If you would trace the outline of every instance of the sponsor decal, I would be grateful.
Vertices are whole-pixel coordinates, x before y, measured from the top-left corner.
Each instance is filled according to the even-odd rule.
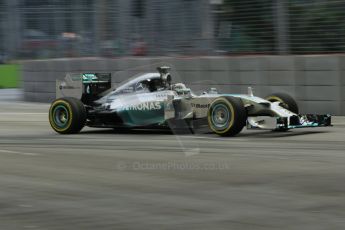
[[[159,110],[163,107],[162,106],[160,102],[146,102],[135,105],[131,105],[123,106],[122,108],[123,110],[138,111],[144,111],[155,110]]]
[[[80,89],[80,87],[76,87],[67,85],[65,84],[61,84],[59,87],[60,90],[65,89]]]
[[[195,108],[201,109],[205,108],[209,108],[210,104],[201,104],[191,103],[191,106]]]
[[[167,93],[163,93],[161,94],[156,94],[156,97],[159,98],[165,98],[169,95]]]

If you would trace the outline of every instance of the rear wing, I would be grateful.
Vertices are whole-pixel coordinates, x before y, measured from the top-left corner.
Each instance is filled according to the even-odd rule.
[[[56,98],[67,97],[73,97],[79,99],[83,101],[83,103],[88,104],[93,101],[98,99],[102,93],[110,89],[111,89],[111,73],[68,73],[63,80],[56,80]]]

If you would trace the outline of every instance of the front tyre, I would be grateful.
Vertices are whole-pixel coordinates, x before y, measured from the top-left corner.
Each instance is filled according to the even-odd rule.
[[[61,98],[54,101],[51,105],[49,112],[49,121],[51,126],[57,133],[64,134],[74,134],[79,132],[85,126],[86,118],[86,111],[83,103],[75,98],[65,97],[66,98]]]
[[[295,99],[289,95],[284,93],[275,93],[271,95],[270,95],[267,97],[266,98],[267,101],[274,102],[280,102],[280,105],[284,108],[298,115],[299,111],[298,105]]]
[[[239,133],[243,128],[246,125],[247,115],[245,108],[241,99],[234,97],[220,97],[213,101],[209,108],[208,113],[208,124],[211,130],[217,134],[223,136],[233,136]]]

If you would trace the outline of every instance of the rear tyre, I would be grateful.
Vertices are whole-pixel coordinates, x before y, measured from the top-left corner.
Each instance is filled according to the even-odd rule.
[[[286,109],[292,112],[297,114],[299,113],[299,109],[297,103],[294,98],[287,94],[283,93],[274,93],[274,94],[267,96],[266,99],[267,100],[271,102],[281,102],[281,106]]]
[[[49,112],[49,121],[51,126],[57,133],[64,134],[74,134],[79,132],[85,126],[86,120],[86,109],[81,101],[74,98],[68,97],[64,97],[66,98],[61,98],[54,101],[51,105]]]
[[[246,125],[247,115],[245,108],[241,99],[234,97],[220,97],[213,101],[209,108],[208,113],[208,124],[211,130],[217,134],[221,136],[233,136],[239,133],[243,128]]]

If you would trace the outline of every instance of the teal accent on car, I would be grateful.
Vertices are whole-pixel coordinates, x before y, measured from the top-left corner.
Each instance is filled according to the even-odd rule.
[[[323,125],[319,123],[312,123],[310,124],[294,125],[289,125],[288,128],[291,129],[299,128],[312,127],[319,127]]]
[[[160,108],[158,109],[141,110],[131,109],[125,109],[118,111],[117,112],[117,113],[121,118],[123,120],[123,124],[127,126],[142,126],[159,124],[164,122],[165,121],[164,114],[164,103],[160,103]]]
[[[96,74],[88,73],[86,73],[82,75],[82,79],[83,83],[97,83],[98,81],[98,76],[97,78]]]

